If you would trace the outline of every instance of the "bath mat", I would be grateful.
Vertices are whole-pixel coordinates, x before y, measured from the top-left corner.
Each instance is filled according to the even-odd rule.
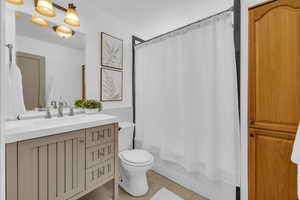
[[[170,191],[165,188],[163,188],[159,190],[151,199],[152,200],[185,200],[183,199],[182,198],[178,196],[174,193]]]

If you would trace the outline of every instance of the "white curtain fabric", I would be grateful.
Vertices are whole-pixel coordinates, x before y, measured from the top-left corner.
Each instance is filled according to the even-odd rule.
[[[240,171],[239,167],[240,153],[239,140],[240,142],[238,111],[237,77],[233,36],[232,14],[228,12],[176,32],[136,47],[136,101],[136,141],[140,147],[155,153],[160,159],[170,161],[180,165],[189,172],[201,174],[213,181],[219,181],[236,186],[240,184]]]

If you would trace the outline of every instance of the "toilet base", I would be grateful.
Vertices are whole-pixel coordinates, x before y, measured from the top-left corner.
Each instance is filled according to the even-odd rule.
[[[120,182],[120,186],[128,193],[133,196],[137,197],[145,195],[148,192],[149,188],[148,184],[147,179],[146,173],[141,173],[129,175],[124,172],[124,169],[121,169],[120,172],[120,178],[121,178]]]

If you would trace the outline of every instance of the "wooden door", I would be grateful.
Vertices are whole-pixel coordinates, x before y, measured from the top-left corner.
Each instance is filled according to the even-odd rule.
[[[250,129],[249,134],[249,200],[297,200],[297,166],[291,162],[291,154],[293,146],[294,136],[293,134],[289,134],[271,131]]]
[[[18,200],[65,200],[85,190],[85,131],[77,131],[60,135],[41,138],[23,142],[20,142],[18,148],[18,193],[19,197]]]
[[[16,62],[20,69],[22,75],[22,79],[24,99],[25,106],[27,110],[33,110],[36,108],[41,107],[45,107],[45,57],[29,54],[27,53],[17,52]]]
[[[257,128],[290,132],[295,132],[300,118],[300,80],[299,82],[300,73],[300,0],[278,0],[267,4],[250,9],[249,14],[249,107],[249,115],[250,127]]]

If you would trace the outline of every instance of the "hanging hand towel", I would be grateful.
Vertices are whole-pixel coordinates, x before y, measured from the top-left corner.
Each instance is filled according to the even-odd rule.
[[[21,72],[19,68],[16,64],[11,64],[13,65],[9,66],[7,82],[7,93],[6,98],[7,96],[6,102],[7,106],[6,107],[6,116],[9,117],[16,117],[20,114],[25,112],[25,107],[23,94],[22,77]]]
[[[296,137],[293,148],[292,157],[291,155],[291,160],[296,164],[297,164],[298,167],[297,172],[297,176],[298,182],[297,180],[298,193],[298,197],[300,200],[300,123],[299,123],[297,132]]]

